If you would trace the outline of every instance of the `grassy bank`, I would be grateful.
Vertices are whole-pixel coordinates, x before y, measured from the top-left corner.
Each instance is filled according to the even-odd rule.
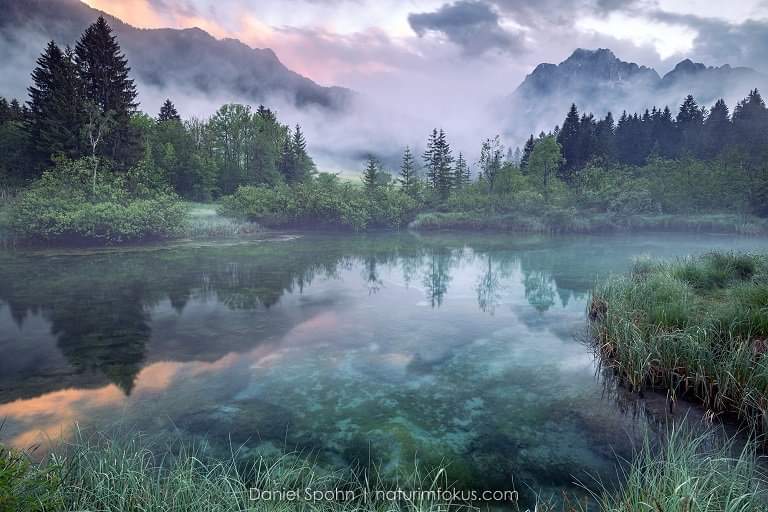
[[[765,255],[714,254],[668,263],[638,261],[629,275],[610,278],[595,288],[589,311],[591,329],[604,363],[613,369],[631,389],[638,391],[648,388],[666,390],[672,400],[683,397],[700,402],[715,413],[731,414],[763,434],[768,432],[768,271],[768,259]]]
[[[323,470],[299,455],[245,458],[236,451],[228,458],[217,458],[208,454],[204,445],[196,449],[181,443],[157,446],[136,435],[120,441],[101,436],[87,438],[81,435],[73,444],[62,446],[43,463],[31,464],[24,455],[4,449],[0,450],[0,510],[21,512],[44,511],[209,511],[370,511],[415,512],[472,510],[467,502],[424,497],[417,499],[396,499],[376,493],[396,490],[423,490],[452,489],[452,483],[445,470],[423,475],[415,471],[394,483],[365,478],[361,473]],[[751,444],[740,450],[713,433],[695,434],[690,430],[677,428],[658,446],[646,442],[629,465],[624,464],[623,483],[617,488],[610,489],[591,482],[593,503],[563,495],[558,504],[541,498],[535,505],[538,511],[668,512],[754,512],[765,510],[768,479],[760,467]],[[251,499],[251,487],[262,491],[299,490],[300,499]],[[511,501],[505,504],[513,510],[529,509]]]
[[[768,222],[755,216],[732,214],[643,214],[621,216],[608,213],[596,213],[571,209],[553,209],[539,214],[513,213],[500,214],[477,212],[433,212],[419,214],[408,227],[418,231],[461,230],[479,230],[513,232],[556,233],[599,233],[621,231],[655,231],[700,232],[749,235],[761,235],[768,234]]]

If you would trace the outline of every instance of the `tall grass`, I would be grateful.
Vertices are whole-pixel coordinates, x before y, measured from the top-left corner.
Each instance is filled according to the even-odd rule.
[[[211,455],[205,445],[192,445],[180,442],[160,446],[135,433],[126,437],[86,436],[79,433],[73,443],[59,447],[45,462],[35,466],[17,454],[0,459],[0,510],[17,512],[40,511],[164,512],[189,511],[244,512],[249,511],[308,512],[427,512],[474,510],[499,503],[474,504],[437,498],[402,498],[394,500],[376,497],[375,491],[451,489],[445,469],[424,475],[415,468],[396,481],[384,481],[361,472],[324,470],[305,457],[293,454],[276,457],[245,457],[236,450],[224,458]],[[734,443],[712,433],[697,434],[687,428],[675,427],[659,447],[646,441],[633,461],[624,464],[620,486],[608,488],[598,482],[584,488],[594,497],[591,503],[567,494],[560,500],[538,499],[534,509],[541,512],[585,512],[589,510],[608,512],[756,512],[766,510],[767,479],[751,443],[737,451]],[[252,499],[251,488],[263,491],[299,490],[299,499]],[[310,489],[313,496],[320,499],[307,499],[305,489]]]
[[[215,205],[200,203],[187,203],[188,207],[188,213],[183,226],[183,236],[194,239],[217,238],[226,238],[259,232],[264,230],[261,226],[255,223],[228,218],[218,215]]]
[[[765,256],[713,253],[701,257],[668,263],[638,262],[628,276],[613,277],[595,287],[589,309],[591,329],[603,362],[614,370],[631,389],[641,392],[647,387],[666,389],[672,400],[685,397],[699,401],[714,412],[736,415],[747,424],[763,433],[768,432],[768,316],[768,260]]]
[[[593,493],[603,512],[755,512],[768,510],[768,477],[764,470],[764,465],[756,456],[754,443],[748,443],[739,449],[733,440],[724,439],[716,432],[697,433],[686,426],[673,426],[660,447],[655,447],[647,441],[622,476],[623,483],[619,489],[610,491],[603,487],[597,492]]]
[[[263,511],[344,512],[348,511],[375,512],[443,512],[464,508],[468,504],[436,499],[404,498],[392,501],[376,498],[375,491],[448,489],[451,483],[443,469],[425,475],[415,468],[394,481],[385,481],[371,476],[376,472],[338,471],[326,469],[314,463],[311,458],[296,454],[277,456],[247,456],[234,448],[228,457],[214,455],[205,443],[195,444],[180,441],[160,444],[138,434],[86,435],[78,431],[73,442],[59,446],[43,462],[33,465],[16,453],[3,451],[12,456],[7,466],[13,470],[5,471],[0,457],[0,511],[91,511],[112,512],[135,511],[150,512],[205,511],[228,512]],[[298,492],[296,499],[281,497],[253,499],[252,489],[269,492],[294,490]]]

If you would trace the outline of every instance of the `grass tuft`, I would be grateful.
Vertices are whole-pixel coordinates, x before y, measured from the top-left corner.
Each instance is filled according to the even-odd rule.
[[[636,392],[650,387],[667,390],[672,398],[685,397],[699,401],[714,412],[734,415],[762,433],[768,433],[768,296],[768,260],[765,256],[727,253],[714,253],[668,263],[638,262],[628,276],[614,276],[594,288],[590,310],[591,330],[604,363],[613,368]],[[598,304],[600,315],[594,313]]]

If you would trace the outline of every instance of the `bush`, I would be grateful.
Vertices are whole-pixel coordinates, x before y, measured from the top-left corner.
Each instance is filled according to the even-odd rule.
[[[412,218],[417,206],[415,200],[392,186],[381,186],[370,193],[350,183],[341,182],[336,176],[324,175],[319,178],[292,186],[280,185],[276,187],[256,186],[241,186],[233,195],[223,198],[219,213],[226,216],[254,221],[269,227],[322,227],[361,230],[374,227],[397,228],[407,224]]]
[[[98,173],[94,185],[92,161],[84,159],[75,162],[61,161],[18,197],[10,213],[10,224],[13,231],[21,238],[45,240],[77,240],[115,243],[146,238],[167,238],[176,235],[182,227],[186,209],[176,196],[151,181],[151,171],[142,166],[132,169],[126,175],[116,175],[104,166]]]

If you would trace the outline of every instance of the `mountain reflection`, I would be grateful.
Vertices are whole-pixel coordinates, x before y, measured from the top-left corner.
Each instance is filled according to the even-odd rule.
[[[237,245],[200,247],[196,246],[104,253],[59,255],[0,253],[0,303],[9,306],[9,321],[0,316],[0,347],[7,354],[27,350],[14,340],[25,332],[24,325],[32,316],[45,321],[65,362],[34,368],[15,366],[11,357],[0,368],[0,403],[69,386],[99,386],[107,382],[115,383],[126,395],[131,393],[137,374],[147,363],[149,343],[157,355],[175,361],[214,360],[230,352],[243,352],[292,327],[291,311],[272,312],[286,294],[299,295],[317,279],[337,279],[344,270],[357,268],[371,296],[380,291],[394,271],[407,286],[416,282],[422,285],[427,303],[436,310],[446,302],[455,272],[476,272],[477,308],[491,315],[500,307],[503,290],[523,287],[529,304],[542,313],[554,306],[556,292],[566,297],[585,293],[590,282],[573,283],[570,290],[560,290],[553,274],[557,260],[526,257],[527,246],[499,251],[500,240],[478,237],[468,241],[442,237],[422,238],[406,234],[362,237],[309,236],[287,241],[264,241]],[[215,320],[230,311],[248,313],[226,338],[203,324],[200,328],[183,330],[192,317],[181,317],[191,304],[213,304]],[[22,387],[15,385],[31,371],[35,374],[35,386]],[[169,332],[154,333],[161,315]]]

